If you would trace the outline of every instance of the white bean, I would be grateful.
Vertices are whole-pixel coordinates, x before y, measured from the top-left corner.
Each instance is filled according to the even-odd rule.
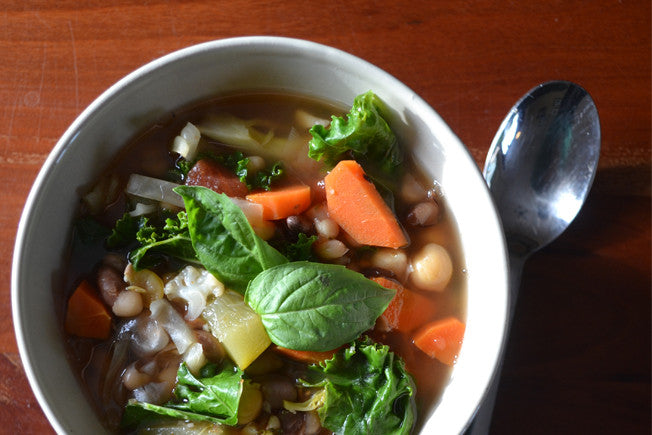
[[[320,239],[315,242],[313,246],[316,254],[322,259],[331,260],[339,258],[343,256],[347,253],[349,249],[344,243],[339,240],[335,239]]]
[[[132,317],[141,313],[143,309],[143,301],[141,295],[135,291],[127,290],[123,290],[118,295],[112,307],[112,310],[115,315],[119,317]]]
[[[400,192],[401,196],[406,202],[411,203],[424,200],[427,196],[427,192],[416,180],[412,174],[408,173],[404,176]]]
[[[435,291],[443,291],[452,277],[453,267],[451,259],[446,249],[440,245],[433,243],[429,243],[422,248],[413,256],[411,264],[412,270],[410,278],[415,285],[422,290]]]
[[[408,215],[407,220],[409,224],[417,226],[428,226],[436,224],[439,219],[439,205],[434,201],[430,200],[416,204]]]
[[[330,239],[337,237],[339,230],[339,226],[334,220],[330,218],[320,219],[314,218],[315,229],[317,233],[325,238]]]
[[[257,172],[265,168],[266,164],[265,160],[262,157],[258,156],[249,156],[248,158],[249,160],[247,165],[247,169],[253,172]]]
[[[407,271],[408,261],[407,256],[404,251],[396,249],[382,248],[373,253],[371,260],[372,266],[392,272],[401,280],[404,278]]]
[[[142,386],[150,382],[151,378],[148,374],[140,372],[135,366],[135,364],[132,364],[126,368],[122,376],[122,380],[123,384],[128,390],[132,391],[137,388]]]

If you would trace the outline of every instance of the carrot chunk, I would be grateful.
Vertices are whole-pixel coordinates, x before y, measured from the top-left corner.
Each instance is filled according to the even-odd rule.
[[[111,331],[111,316],[107,308],[99,298],[94,288],[84,279],[78,286],[71,296],[68,301],[65,322],[64,326],[67,333],[81,337],[101,339],[107,339]]]
[[[415,335],[412,342],[421,350],[432,358],[436,358],[443,363],[452,366],[455,362],[461,348],[466,325],[454,317],[448,317],[428,324],[419,330]]]
[[[320,352],[314,351],[302,351],[290,349],[283,347],[279,346],[275,346],[274,348],[276,352],[289,357],[297,361],[307,363],[318,363],[326,360],[331,359],[338,349],[327,351]]]
[[[394,214],[378,192],[373,184],[365,178],[364,169],[354,160],[345,160],[339,162],[324,179],[325,189],[329,214],[357,243],[367,245],[396,248],[407,245],[408,241]]]
[[[290,216],[299,214],[309,208],[311,201],[311,190],[309,186],[305,185],[294,185],[273,190],[249,194],[245,198],[252,202],[263,205],[263,219],[270,220],[284,219]]]
[[[405,287],[396,281],[381,276],[370,278],[375,282],[386,288],[392,289],[396,290],[396,294],[384,312],[380,317],[383,326],[389,331],[396,330],[401,332],[408,333],[423,325],[434,318],[436,311],[436,305],[434,300],[419,293]]]

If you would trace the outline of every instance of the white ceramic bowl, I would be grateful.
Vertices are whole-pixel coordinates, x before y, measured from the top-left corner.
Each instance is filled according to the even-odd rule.
[[[59,281],[79,193],[131,137],[165,113],[209,96],[241,90],[268,89],[298,93],[349,105],[357,94],[373,89],[394,112],[391,124],[403,144],[407,144],[431,177],[442,185],[448,206],[459,227],[468,274],[467,328],[462,351],[441,399],[427,420],[422,433],[454,434],[462,432],[471,419],[491,379],[503,340],[507,302],[507,260],[501,226],[482,176],[464,146],[432,108],[406,86],[380,69],[356,57],[335,49],[306,41],[274,37],[246,37],[214,41],[190,47],[151,62],[122,79],[99,97],[76,119],[56,145],[43,166],[28,197],[17,234],[12,271],[12,303],[14,325],[21,356],[29,381],[42,408],[57,432],[83,434],[103,432],[69,365],[65,354],[61,329],[53,304],[53,289]]]

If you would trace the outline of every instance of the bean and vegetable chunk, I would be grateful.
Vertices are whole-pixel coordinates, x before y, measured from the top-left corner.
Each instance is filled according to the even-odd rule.
[[[69,270],[61,303],[70,358],[104,426],[117,433],[324,434],[412,433],[417,430],[441,393],[459,353],[464,335],[465,280],[464,263],[455,226],[438,183],[425,178],[391,127],[390,111],[372,91],[357,96],[350,110],[304,97],[257,92],[225,96],[178,111],[132,141],[83,197],[73,233]]]

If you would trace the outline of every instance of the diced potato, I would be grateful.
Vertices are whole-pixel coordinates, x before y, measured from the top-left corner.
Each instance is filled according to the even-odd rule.
[[[228,291],[208,304],[202,315],[210,327],[211,333],[221,342],[229,356],[239,368],[245,369],[272,343],[262,323],[261,317],[247,305],[241,295],[232,291]]]

